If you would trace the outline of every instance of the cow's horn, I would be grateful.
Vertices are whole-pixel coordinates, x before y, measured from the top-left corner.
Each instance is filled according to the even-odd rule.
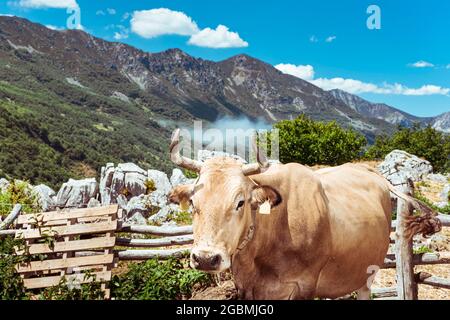
[[[242,166],[242,170],[244,175],[250,175],[259,173],[263,171],[269,167],[269,163],[266,156],[265,152],[260,148],[258,147],[257,140],[257,133],[255,133],[252,138],[252,148],[254,152],[256,155],[257,163],[247,164]]]
[[[196,172],[200,172],[202,165],[203,164],[199,161],[193,160],[183,156],[181,156],[180,151],[180,130],[178,127],[173,133],[171,143],[169,149],[171,156],[171,161],[178,165],[179,166],[192,171]]]

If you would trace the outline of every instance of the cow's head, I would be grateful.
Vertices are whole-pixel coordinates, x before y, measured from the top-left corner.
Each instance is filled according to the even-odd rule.
[[[184,204],[189,203],[193,211],[194,244],[191,253],[191,267],[210,272],[219,272],[228,269],[231,265],[231,257],[248,242],[252,236],[253,227],[256,211],[266,200],[272,206],[278,205],[281,201],[281,197],[277,191],[268,186],[259,186],[247,176],[258,173],[268,167],[267,159],[258,151],[258,163],[245,165],[231,158],[215,158],[207,160],[203,163],[183,157],[179,153],[179,129],[174,134],[170,148],[172,161],[180,166],[199,173],[199,177],[194,184],[177,186],[170,192],[169,199],[172,203]]]

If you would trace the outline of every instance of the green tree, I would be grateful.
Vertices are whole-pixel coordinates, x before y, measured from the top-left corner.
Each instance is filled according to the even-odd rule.
[[[305,116],[302,115],[293,120],[282,120],[273,127],[279,130],[279,143],[280,161],[284,163],[297,162],[308,165],[322,164],[331,165],[339,165],[359,158],[362,154],[366,141],[365,137],[355,131],[344,129],[335,122],[316,122]]]
[[[390,137],[386,136],[378,136],[375,141],[374,145],[367,150],[365,157],[369,159],[382,159],[390,152],[396,149],[402,150],[420,157],[424,158],[430,162],[436,172],[450,172],[450,136],[434,129],[430,126],[422,128],[417,124],[410,128],[399,127],[397,131]]]

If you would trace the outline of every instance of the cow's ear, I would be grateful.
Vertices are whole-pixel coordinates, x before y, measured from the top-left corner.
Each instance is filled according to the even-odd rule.
[[[181,185],[174,187],[169,194],[168,199],[170,203],[181,204],[181,203],[185,203],[189,201],[193,193],[194,186],[192,185]]]
[[[278,191],[273,188],[269,186],[258,186],[252,190],[252,194],[251,199],[252,208],[255,209],[262,204],[268,200],[272,208],[278,205],[282,202],[282,198]]]

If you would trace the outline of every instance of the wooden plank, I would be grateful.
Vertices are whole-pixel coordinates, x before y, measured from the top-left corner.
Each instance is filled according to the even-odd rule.
[[[19,230],[16,230],[10,229],[8,230],[0,230],[0,237],[15,236],[16,234]]]
[[[44,238],[46,233],[49,236],[58,237],[74,235],[91,234],[98,233],[102,233],[110,231],[116,231],[117,227],[117,220],[113,220],[115,221],[104,223],[82,224],[72,225],[68,226],[44,227],[39,229],[33,229],[21,230],[20,232],[16,233],[16,237],[26,239],[35,239]]]
[[[79,218],[75,218],[76,221],[77,219],[77,223],[98,223],[110,220],[106,214],[105,216],[89,217]],[[64,219],[60,220],[53,220],[41,223],[40,225],[41,227],[52,226],[57,226],[66,225],[67,221],[67,219]]]
[[[118,230],[118,232],[129,232],[134,233],[149,234],[161,236],[166,236],[185,235],[192,234],[193,232],[192,226],[167,227],[149,226],[134,225],[128,224],[123,224]]]
[[[0,223],[0,230],[3,230],[10,226],[18,217],[21,211],[22,206],[20,205],[22,204],[15,204],[15,205],[10,213],[5,219],[4,221]]]
[[[101,271],[103,272],[94,272],[90,274],[96,277],[94,279],[91,277],[85,279],[85,274],[81,274],[65,275],[67,282],[75,282],[81,284],[85,283],[111,281],[111,271],[105,271],[107,272]],[[29,289],[33,289],[49,287],[54,286],[59,284],[63,276],[49,276],[51,277],[32,278],[24,279],[24,286]]]
[[[31,244],[28,249],[28,254],[40,254],[62,252],[68,252],[82,250],[95,249],[109,247],[114,247],[116,239],[113,237],[99,237],[97,238],[81,240],[74,240],[67,242],[55,242],[53,248],[49,248],[49,245],[45,243],[39,244]],[[20,251],[15,251],[20,255],[25,254],[24,250]]]
[[[133,247],[158,247],[178,245],[184,245],[193,243],[193,235],[187,235],[185,236],[178,236],[170,237],[155,239],[139,239],[117,238],[116,241],[116,245],[122,246]]]
[[[413,254],[413,265],[423,265],[446,264],[450,264],[450,252],[435,252],[435,253]],[[385,259],[383,268],[396,268],[396,263],[395,256],[392,254],[388,254]]]
[[[428,285],[432,286],[446,289],[450,289],[450,279],[448,279],[440,277],[433,276],[430,274],[426,272],[421,272],[417,274],[416,275],[416,281],[422,284]]]
[[[21,215],[18,219],[18,224],[36,224],[36,218],[41,222],[47,222],[53,220],[70,219],[88,217],[100,216],[107,215],[116,214],[118,210],[118,204],[110,205],[109,206],[89,208],[74,209],[69,211],[55,211],[43,213]]]
[[[26,263],[23,263],[16,265],[16,271],[19,273],[24,273],[40,271],[58,269],[62,269],[72,267],[76,267],[92,265],[103,264],[112,264],[114,257],[113,253],[108,255],[99,255],[84,257],[76,257],[64,259],[58,259],[39,261],[34,261]]]
[[[180,249],[156,250],[134,250],[116,251],[118,256],[120,260],[144,260],[156,258],[162,259],[166,259],[174,257],[181,257],[185,255],[185,253],[191,250],[184,248]]]
[[[397,198],[397,222],[395,248],[396,268],[397,292],[398,298],[401,300],[417,300],[418,298],[417,285],[414,279],[413,248],[412,239],[407,238],[404,228],[405,224],[405,220],[410,214],[407,203],[403,199]]]
[[[371,294],[372,294],[374,298],[382,298],[393,297],[397,296],[397,288],[395,287],[386,287],[382,288],[371,288]]]

